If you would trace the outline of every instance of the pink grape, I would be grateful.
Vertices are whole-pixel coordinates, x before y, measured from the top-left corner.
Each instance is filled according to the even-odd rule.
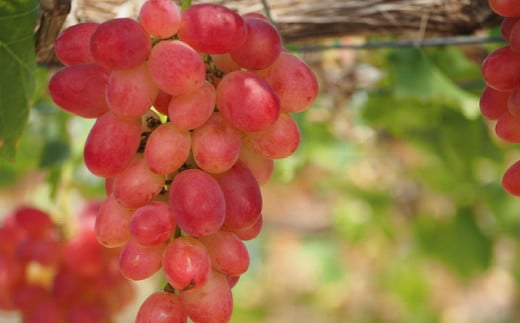
[[[199,237],[213,234],[219,230],[224,221],[226,206],[222,190],[217,182],[213,177],[202,171],[197,169],[188,169],[180,173],[174,178],[170,188],[169,199],[172,212],[177,224],[183,231],[192,236]]]
[[[255,222],[260,214],[262,207],[262,199],[260,190],[257,182],[250,170],[243,164],[238,162],[229,170],[222,174],[214,175],[222,190],[225,199],[226,209],[225,221],[222,228],[227,231],[231,231],[240,230],[250,226]]]
[[[181,25],[178,34],[179,39],[188,44],[200,53],[215,54],[221,54],[230,52],[242,44],[245,39],[247,31],[244,21],[238,14],[223,6],[215,4],[204,3],[192,5],[182,12]]]
[[[257,219],[254,224],[244,229],[240,230],[234,232],[237,237],[242,240],[246,241],[251,240],[257,237],[259,234],[263,226],[263,218],[262,213]]]
[[[482,65],[482,71],[483,77],[487,85],[499,91],[512,91],[515,87],[520,86],[520,55],[516,54],[512,51],[510,46],[506,45],[495,50],[487,56]]]
[[[495,125],[495,131],[498,137],[507,142],[514,143],[520,143],[520,118],[516,117],[509,112],[506,112],[498,119]]]
[[[278,98],[268,83],[258,76],[251,72],[245,71],[234,71],[224,76],[217,88],[216,104],[219,110],[226,119],[235,127],[240,130],[248,132],[263,130],[273,124],[279,116],[280,110],[280,106]]]
[[[159,90],[155,100],[153,106],[158,112],[164,115],[168,115],[168,108],[170,101],[172,97],[171,95],[161,90]]]
[[[207,282],[203,287],[199,289],[183,291],[179,293],[180,298],[189,318],[198,323],[228,323],[231,317],[233,308],[233,299],[230,286],[225,275],[212,271]]]
[[[163,255],[163,270],[167,280],[175,289],[182,291],[201,288],[207,281],[211,270],[211,261],[207,250],[203,243],[192,237],[182,236],[173,240],[166,248]]]
[[[28,313],[32,312],[37,305],[51,298],[51,296],[48,290],[42,286],[33,284],[27,284],[29,285],[24,285],[19,288],[14,292],[13,299],[14,304],[17,308],[17,309],[23,313]]]
[[[167,113],[172,123],[178,128],[184,130],[191,130],[200,127],[209,119],[213,112],[215,107],[216,93],[214,86],[207,81],[204,81],[201,86],[193,91],[181,94],[172,98],[169,104]]]
[[[120,268],[121,272],[126,278],[137,281],[145,279],[153,275],[161,268],[162,262],[162,255],[165,248],[164,244],[153,246],[143,246],[133,239],[130,239],[123,248],[120,254]]]
[[[54,102],[61,108],[69,112],[84,118],[96,118],[101,116],[108,110],[108,106],[105,100],[105,90],[107,85],[108,75],[106,71],[99,65],[92,63],[87,63],[70,66],[62,69],[53,75],[49,82],[49,92]]]
[[[149,60],[149,68],[154,81],[162,91],[175,96],[193,91],[202,85],[206,77],[205,66],[199,54],[188,45],[178,40],[169,40],[160,42],[153,47],[150,53]]]
[[[486,86],[481,94],[479,104],[481,113],[486,119],[491,120],[496,120],[504,113],[508,110],[508,103],[511,92],[498,91],[490,87]]]
[[[506,98],[503,100],[507,100],[506,106],[511,114],[518,118],[520,118],[520,86],[516,88],[511,92],[505,92],[510,95]],[[501,107],[502,102],[497,99],[495,103],[497,106]],[[505,93],[504,96],[506,95]]]
[[[23,323],[49,323],[64,322],[64,316],[63,309],[59,307],[59,306],[54,299],[48,299],[36,305],[31,313],[25,313],[27,314],[23,319]]]
[[[518,6],[518,2],[515,0],[489,0],[489,4],[492,10],[499,15],[503,16],[510,17],[520,16],[520,7]]]
[[[229,53],[224,53],[226,54],[215,54],[211,55],[212,60],[215,65],[216,68],[222,72],[227,73],[241,69],[240,65],[234,61],[231,57]]]
[[[187,315],[178,295],[163,291],[157,291],[146,298],[145,300],[141,305],[137,314],[135,323],[187,323]]]
[[[274,159],[279,159],[287,157],[293,154],[299,145],[300,139],[300,134],[298,126],[292,117],[286,113],[282,113],[277,121],[271,126],[263,131],[255,132],[247,134],[247,139],[252,148],[267,158]]]
[[[98,241],[104,246],[110,248],[119,247],[125,244],[130,238],[129,225],[130,219],[134,210],[129,208],[124,207],[118,203],[113,194],[109,194],[103,203],[95,220],[95,231]]]
[[[248,144],[243,144],[240,153],[239,160],[245,164],[249,169],[252,173],[260,186],[266,184],[272,176],[274,169],[274,161],[265,157],[261,154],[250,148]]]
[[[133,158],[139,146],[141,139],[141,127],[138,119],[132,120],[124,120],[109,112],[99,118],[91,129],[86,141],[84,149],[84,162],[88,169],[95,175],[102,177],[111,177],[121,172],[130,162]]]
[[[19,243],[17,247],[17,258],[25,262],[35,261],[45,266],[55,266],[59,265],[62,259],[62,243],[55,237],[47,237],[43,238],[29,237]]]
[[[144,114],[152,105],[158,93],[158,88],[154,83],[149,72],[147,63],[128,69],[112,71],[108,79],[108,83],[106,91],[106,101],[111,111],[118,116],[125,118],[137,118]]]
[[[300,112],[308,109],[315,100],[318,94],[319,86],[316,76],[310,68],[304,61],[288,52],[281,52],[276,61],[268,68],[260,73],[270,85],[280,100],[281,111],[286,112]]]
[[[206,123],[192,132],[192,150],[193,156],[198,166],[203,170],[209,173],[221,173],[227,171],[235,164],[239,157],[242,141],[240,132],[234,128],[222,117],[220,113],[215,112]]]
[[[171,37],[177,33],[181,22],[180,11],[176,4],[169,0],[148,0],[142,4],[139,14],[139,19],[141,24],[145,30],[147,32],[152,36],[159,39]]]
[[[250,263],[249,253],[245,244],[234,234],[230,232],[218,231],[216,234],[201,238],[202,242],[206,247],[211,259],[211,264],[213,269],[228,276],[238,276],[246,272]]]
[[[116,200],[123,206],[129,208],[136,208],[144,205],[161,192],[164,184],[164,177],[151,171],[143,158],[136,158],[120,173],[114,178],[113,188]]]
[[[168,240],[173,233],[175,226],[175,221],[169,209],[169,205],[165,203],[157,201],[153,201],[135,210],[130,221],[130,232],[133,238],[140,244],[149,246],[162,244]]]
[[[65,65],[72,65],[93,62],[94,60],[90,51],[90,37],[99,25],[98,23],[90,22],[84,22],[68,27],[59,34],[55,42],[55,53],[58,59]]]
[[[520,23],[518,23],[518,17],[516,17],[517,21],[511,28],[509,32],[509,43],[511,50],[517,54],[520,54]]]
[[[128,69],[140,65],[147,59],[151,46],[151,41],[148,35],[139,23],[132,19],[128,18],[116,18],[107,21],[99,25],[92,35],[90,41],[90,47],[91,53],[96,62],[108,69],[113,70]]]
[[[501,24],[501,29],[500,29],[502,37],[505,39],[503,40],[509,41],[512,28],[513,28],[520,19],[519,17],[504,17]]]
[[[502,184],[505,190],[510,194],[514,196],[520,196],[520,161],[517,161],[511,165],[506,171],[503,176],[502,180]]]
[[[254,18],[247,18],[245,22],[247,30],[247,35],[245,41],[236,49],[230,52],[231,58],[241,66],[247,69],[257,70],[266,68],[273,64],[280,54],[282,50],[282,40],[276,28],[267,21],[262,19]]]
[[[64,247],[64,256],[65,268],[83,277],[92,277],[98,275],[101,271],[103,269],[104,261],[103,247],[98,242],[94,232],[83,231],[82,233],[73,237]]]
[[[13,214],[14,219],[16,223],[17,227],[25,231],[28,236],[32,238],[36,238],[41,237],[53,230],[54,226],[53,222],[49,214],[39,209],[33,207],[27,206],[19,207]]]
[[[159,125],[149,136],[144,151],[144,158],[150,170],[158,174],[168,174],[173,172],[180,168],[187,159],[190,153],[191,143],[191,137],[189,132],[177,129],[173,123],[170,122]]]

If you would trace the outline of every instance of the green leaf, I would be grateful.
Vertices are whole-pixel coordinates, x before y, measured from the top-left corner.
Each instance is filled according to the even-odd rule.
[[[455,216],[446,221],[442,221],[432,218],[421,218],[417,223],[416,232],[418,236],[418,240],[423,250],[442,261],[452,268],[457,273],[462,277],[471,277],[480,273],[488,269],[491,264],[493,256],[493,242],[491,238],[484,234],[476,222],[474,213],[471,208],[460,208]]]
[[[0,2],[0,59],[0,106],[0,158],[14,159],[17,144],[27,121],[30,103],[35,88],[34,77],[36,69],[34,39],[34,29],[38,13],[38,0],[18,1]]]
[[[475,119],[481,114],[478,107],[478,97],[470,93],[463,90],[451,81],[438,67],[433,64],[423,52],[418,49],[405,49],[392,52],[388,57],[389,72],[395,86],[394,91],[398,97],[403,97],[416,98],[422,100],[433,100],[440,104],[445,104],[458,107],[463,114],[468,118]]]

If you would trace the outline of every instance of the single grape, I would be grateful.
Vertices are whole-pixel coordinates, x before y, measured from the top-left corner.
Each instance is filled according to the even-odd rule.
[[[203,243],[197,239],[187,236],[182,236],[173,240],[166,248],[163,255],[163,270],[167,280],[175,289],[182,291],[201,288],[207,282],[211,268],[211,261],[207,250]]]
[[[137,315],[135,323],[187,323],[187,315],[178,295],[163,291],[158,291],[147,297],[140,307]]]
[[[504,17],[501,24],[501,29],[500,27],[501,34],[504,39],[505,40],[509,42],[512,28],[514,27],[517,21],[520,21],[520,18],[516,17]]]
[[[267,21],[262,19],[254,18],[246,18],[245,22],[247,30],[247,35],[245,41],[236,49],[230,52],[231,58],[239,65],[244,68],[255,70],[264,69],[273,64],[280,54],[282,50],[282,40],[276,28]]]
[[[276,61],[264,71],[258,72],[270,85],[280,100],[280,107],[282,112],[300,112],[308,109],[315,100],[318,94],[319,86],[316,76],[307,64],[302,60],[293,54],[286,52],[281,52]]]
[[[87,63],[70,66],[62,69],[53,75],[50,80],[48,86],[50,96],[57,105],[64,110],[84,118],[96,118],[101,116],[108,111],[108,106],[105,100],[105,93],[108,77],[107,71],[95,63]]]
[[[176,34],[180,26],[181,20],[179,7],[175,3],[169,0],[148,0],[142,4],[139,14],[139,19],[141,24],[145,30],[147,32],[152,36],[159,39],[168,38]]]
[[[507,108],[511,114],[518,118],[520,118],[520,86],[516,88],[511,92],[505,92],[509,95],[508,96],[507,98],[503,98],[507,103],[505,104]],[[495,103],[497,107],[502,107],[502,101],[497,99]],[[506,95],[505,93],[501,94],[505,97]]]
[[[182,20],[178,35],[179,39],[188,44],[200,53],[215,54],[220,54],[227,53],[239,47],[245,39],[247,31],[244,21],[241,16],[226,7],[215,4],[205,3],[192,5],[182,12]]]
[[[173,123],[169,122],[162,124],[153,131],[148,138],[144,152],[144,158],[151,171],[158,174],[168,174],[173,172],[180,168],[185,162],[190,154],[191,142],[191,134],[187,131],[179,130]]]
[[[514,23],[509,31],[509,37],[508,39],[511,50],[517,54],[520,54],[520,23],[517,22],[520,21],[518,17],[516,17],[516,23]],[[507,33],[507,31],[504,32]]]
[[[266,184],[272,176],[274,169],[274,161],[271,159],[265,157],[261,154],[257,152],[253,149],[247,144],[243,142],[242,148],[240,152],[239,160],[247,166],[254,176],[260,186]]]
[[[500,116],[495,125],[495,131],[498,137],[507,142],[514,143],[520,143],[520,118],[516,117],[509,112],[506,112]]]
[[[219,110],[226,119],[236,128],[243,131],[250,132],[263,130],[273,124],[277,119],[280,113],[280,108],[279,99],[269,84],[263,79],[251,72],[241,70],[232,72],[224,76],[217,87],[216,96],[216,103]]]
[[[514,196],[520,196],[520,161],[517,161],[511,165],[506,171],[503,176],[502,184],[505,190],[510,194]]]
[[[170,101],[173,97],[171,95],[161,90],[159,90],[155,100],[153,104],[153,107],[160,113],[164,115],[168,115],[168,108]]]
[[[225,220],[222,228],[227,231],[234,231],[241,230],[250,226],[256,221],[262,209],[262,199],[260,189],[256,180],[250,170],[241,162],[237,162],[231,169],[224,173],[216,175],[214,175],[223,193],[225,199],[226,209]]]
[[[31,238],[37,238],[42,237],[46,235],[54,229],[54,225],[52,220],[49,214],[39,209],[32,207],[28,206],[24,206],[18,208],[13,214],[14,219],[17,227],[25,231],[27,235]]]
[[[199,54],[188,45],[178,40],[167,40],[156,44],[151,50],[148,62],[151,75],[154,81],[161,90],[171,95],[176,96],[193,91],[202,85],[206,78],[205,66]]]
[[[233,308],[233,299],[230,286],[225,275],[211,270],[210,276],[207,282],[203,287],[199,289],[183,291],[179,293],[180,298],[189,318],[198,323],[228,323],[231,317]]]
[[[99,274],[103,269],[105,260],[104,257],[104,249],[98,242],[94,232],[84,231],[80,234],[76,235],[70,239],[64,247],[63,257],[65,268],[73,272],[82,277],[93,277]]]
[[[140,24],[134,20],[129,18],[116,18],[107,21],[99,25],[92,35],[90,41],[90,50],[93,57],[97,63],[108,69],[113,70],[127,69],[141,65],[147,58],[152,45],[149,36]]]
[[[180,173],[174,178],[170,188],[169,197],[171,210],[178,226],[185,232],[191,236],[198,237],[210,235],[218,231],[222,225],[224,221],[226,206],[222,190],[217,182],[213,177],[202,171],[197,169],[188,169]]]
[[[211,260],[211,265],[213,269],[228,276],[238,276],[246,272],[249,267],[250,261],[248,249],[244,243],[234,234],[230,232],[220,231],[210,236],[200,238],[210,256]]]
[[[215,112],[206,123],[192,132],[192,150],[193,156],[198,166],[203,170],[207,172],[216,174],[224,172],[231,168],[235,164],[239,157],[242,141],[240,132],[234,128],[222,117],[220,113]]]
[[[300,134],[298,126],[292,117],[286,113],[282,113],[274,124],[267,129],[257,132],[248,133],[246,141],[256,151],[263,155],[264,157],[272,159],[279,159],[287,157],[293,154],[299,146],[300,140]]]
[[[109,112],[99,118],[91,129],[86,141],[84,149],[84,162],[88,169],[95,175],[102,177],[111,177],[123,171],[134,157],[141,141],[141,127],[138,119],[132,120],[124,120]]]
[[[112,71],[108,79],[108,83],[106,91],[106,101],[111,111],[115,114],[123,118],[137,118],[144,114],[153,104],[158,94],[158,88],[154,83],[149,72],[147,63],[128,69]]]
[[[113,188],[114,192],[114,196],[121,205],[128,208],[137,208],[144,205],[150,201],[161,192],[164,184],[164,177],[151,171],[143,158],[136,158],[130,162],[127,168],[126,168],[114,178]]]
[[[161,268],[162,262],[162,255],[165,248],[164,244],[153,246],[145,246],[140,244],[131,238],[123,248],[120,255],[119,262],[121,273],[127,278],[133,280],[143,280],[153,275]]]
[[[490,6],[493,11],[499,15],[509,17],[516,17],[520,16],[520,6],[518,6],[518,2],[515,0],[488,0]]]
[[[216,93],[215,88],[212,84],[207,81],[204,81],[201,86],[193,91],[189,92],[173,97],[169,103],[168,110],[168,115],[171,121],[178,129],[187,130],[192,130],[201,126],[210,118],[215,108]]]
[[[486,119],[491,120],[496,120],[504,113],[508,110],[508,103],[511,92],[498,91],[486,85],[480,97],[480,112]]]
[[[130,238],[129,225],[130,219],[133,213],[134,209],[124,207],[120,204],[117,201],[113,194],[110,194],[102,204],[95,220],[95,232],[98,240],[104,247],[111,248],[123,246]]]
[[[65,65],[72,65],[93,62],[94,60],[90,51],[90,39],[95,30],[99,25],[98,23],[90,22],[84,22],[68,27],[59,34],[55,42],[55,53],[58,59]]]
[[[240,230],[234,232],[236,236],[240,239],[244,241],[252,240],[258,236],[262,228],[263,224],[263,218],[262,213],[257,219],[254,224],[244,229]]]
[[[139,243],[147,246],[158,245],[167,241],[173,233],[175,226],[175,221],[169,209],[169,205],[165,203],[157,201],[153,201],[135,210],[130,221],[130,232],[133,238]]]
[[[514,53],[509,45],[506,45],[495,50],[487,56],[482,65],[482,71],[483,77],[487,85],[499,91],[512,91],[515,87],[520,86],[520,55]]]

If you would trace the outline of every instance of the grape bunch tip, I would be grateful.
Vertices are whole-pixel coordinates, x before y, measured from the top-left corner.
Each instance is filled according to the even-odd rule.
[[[51,97],[60,108],[80,117],[96,119],[84,146],[84,163],[91,173],[105,179],[106,198],[101,205],[95,221],[95,234],[99,243],[108,248],[120,248],[119,270],[129,280],[143,280],[160,271],[164,275],[167,285],[150,296],[140,305],[135,322],[198,322],[229,322],[233,309],[232,288],[251,263],[245,241],[257,237],[263,225],[261,186],[269,181],[274,169],[274,160],[291,156],[300,145],[300,131],[292,115],[309,109],[318,94],[318,79],[303,60],[285,50],[279,32],[263,15],[256,13],[240,15],[224,6],[206,3],[194,4],[183,10],[170,0],[147,0],[141,7],[138,19],[117,18],[101,23],[81,23],[67,28],[58,37],[55,45],[56,55],[65,66],[51,77],[48,87]]]

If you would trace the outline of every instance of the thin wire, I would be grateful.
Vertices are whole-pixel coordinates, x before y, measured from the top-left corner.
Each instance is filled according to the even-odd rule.
[[[266,15],[266,16],[271,24],[276,25],[272,17],[271,12],[270,6],[267,1],[268,0],[261,0],[264,11]]]
[[[488,36],[484,37],[472,36],[454,36],[456,37],[434,38],[419,40],[402,40],[380,41],[369,42],[361,44],[346,44],[340,43],[321,45],[287,45],[288,49],[291,50],[305,52],[311,52],[338,49],[370,50],[389,48],[421,47],[428,47],[452,45],[480,44],[491,43],[505,43],[505,41],[502,37],[496,36]]]

